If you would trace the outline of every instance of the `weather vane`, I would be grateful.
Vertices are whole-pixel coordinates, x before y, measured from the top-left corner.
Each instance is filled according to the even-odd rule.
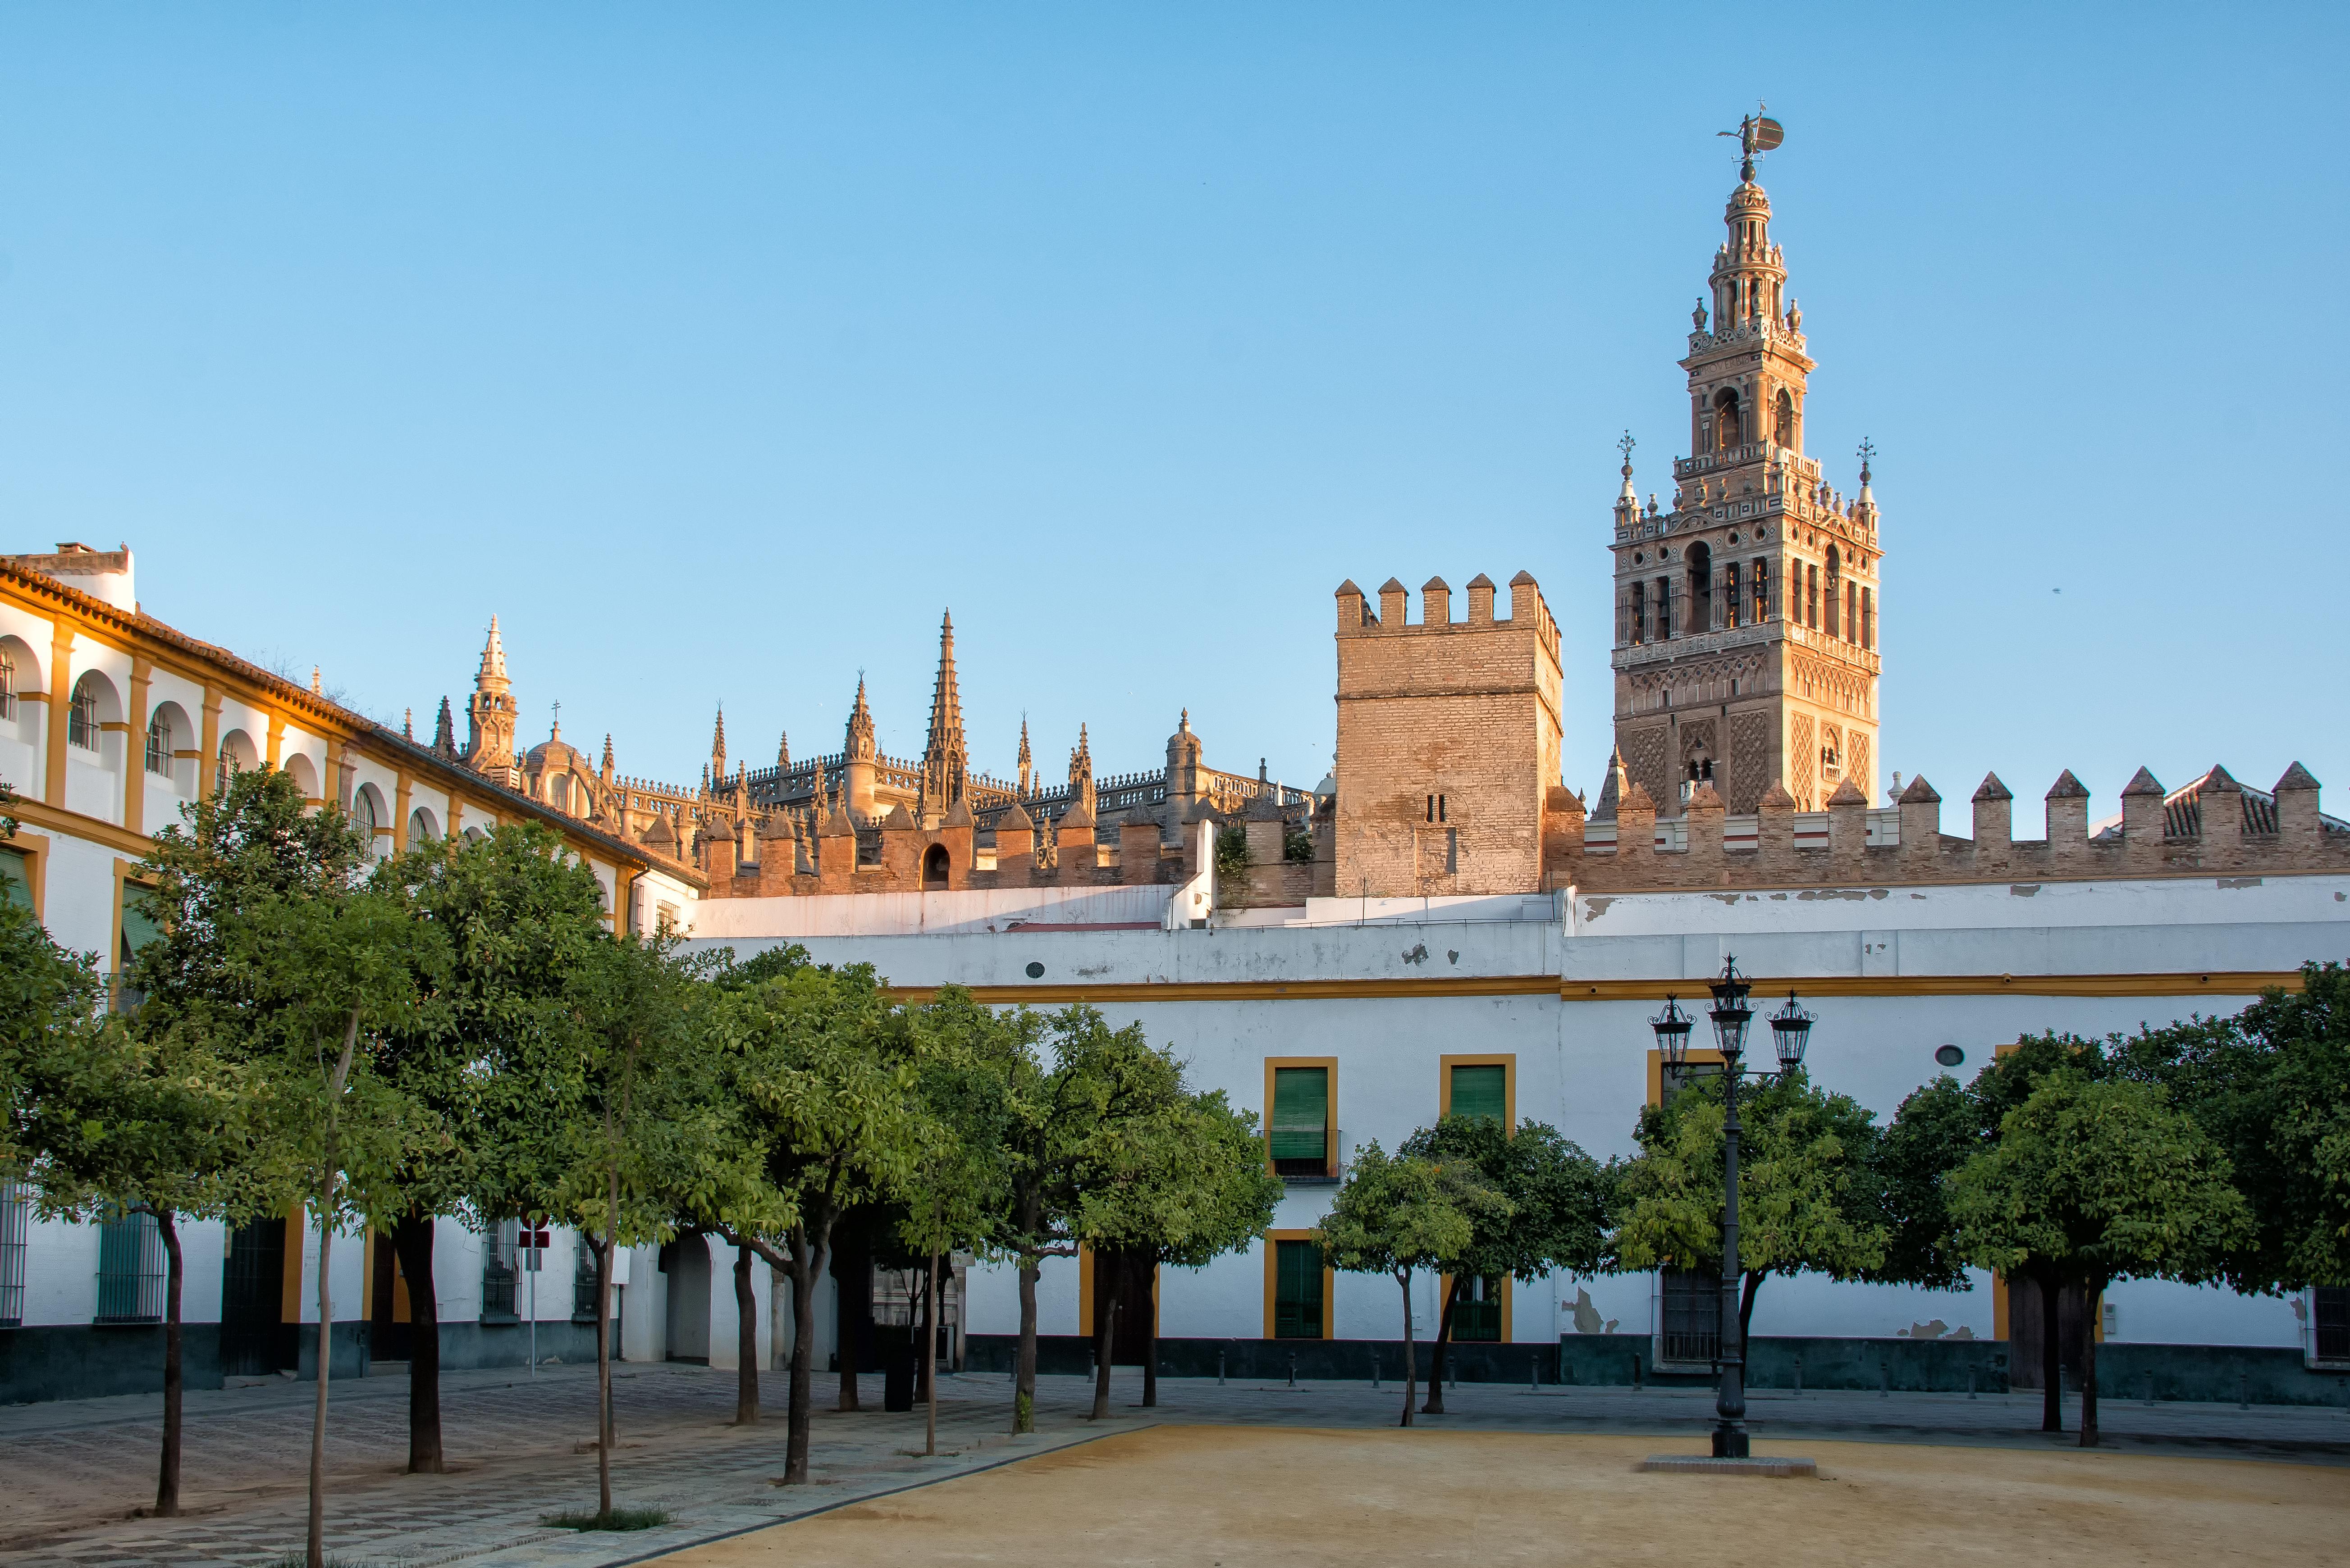
[[[1857,454],[1861,460],[1861,478],[1864,484],[1868,483],[1870,477],[1870,465],[1876,450],[1871,440],[1864,437],[1857,450]]]
[[[1741,176],[1742,182],[1753,181],[1756,159],[1781,145],[1783,140],[1783,129],[1779,122],[1762,113],[1768,104],[1758,99],[1758,112],[1742,118],[1738,130],[1717,132],[1719,136],[1737,138],[1741,141],[1742,157]]]
[[[1627,430],[1617,444],[1623,455],[1623,472],[1627,478],[1631,472],[1630,454],[1638,443]]]

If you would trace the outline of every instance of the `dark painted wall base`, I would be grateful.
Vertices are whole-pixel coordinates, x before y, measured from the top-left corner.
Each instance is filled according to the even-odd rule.
[[[1755,1388],[2000,1393],[2007,1390],[2008,1345],[2002,1341],[1759,1337],[1750,1345],[1749,1386]],[[2292,1348],[2112,1343],[2098,1346],[2098,1385],[2101,1397],[2350,1407],[2350,1372],[2310,1369]],[[1566,1335],[1557,1344],[1461,1344],[1450,1347],[1453,1374],[1461,1382],[1625,1386],[1637,1383],[1687,1386],[1711,1386],[1710,1369],[1657,1371],[1648,1338],[1627,1335]],[[1401,1341],[1165,1338],[1158,1342],[1162,1376],[1359,1380],[1400,1378],[1403,1367]],[[1039,1335],[1038,1369],[1046,1375],[1083,1375],[1093,1371],[1095,1341],[1075,1335]],[[1015,1334],[970,1334],[968,1369],[1009,1376],[1018,1347]],[[1428,1376],[1432,1347],[1417,1344],[1418,1376]]]
[[[114,1325],[64,1324],[0,1330],[0,1405],[160,1392],[162,1386],[163,1330],[160,1324]],[[527,1324],[487,1324],[468,1321],[439,1325],[443,1370],[528,1366],[531,1338]],[[206,1322],[182,1327],[183,1386],[190,1390],[223,1388],[219,1324]],[[594,1324],[560,1321],[539,1324],[536,1348],[539,1361],[592,1365],[595,1358]],[[369,1375],[371,1324],[338,1321],[330,1330],[330,1370],[335,1380]],[[298,1356],[297,1378],[316,1378],[317,1329],[314,1324],[301,1325],[294,1342]],[[616,1360],[620,1331],[615,1318],[610,1339]]]
[[[161,1324],[108,1325],[67,1324],[0,1329],[0,1403],[25,1403],[161,1391],[165,1330]],[[183,1386],[192,1389],[221,1388],[218,1324],[207,1323],[182,1326]]]

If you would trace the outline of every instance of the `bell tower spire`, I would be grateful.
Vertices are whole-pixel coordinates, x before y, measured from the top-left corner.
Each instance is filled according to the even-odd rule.
[[[1671,815],[1700,783],[1712,782],[1731,815],[1751,813],[1775,782],[1804,810],[1818,810],[1847,778],[1874,800],[1877,695],[1878,520],[1864,452],[1861,498],[1847,506],[1804,449],[1809,376],[1813,371],[1782,245],[1773,237],[1771,200],[1754,179],[1755,161],[1784,139],[1777,122],[1757,113],[1740,122],[1740,173],[1723,213],[1724,228],[1679,360],[1690,396],[1690,456],[1674,462],[1671,509],[1638,508],[1626,474],[1611,516],[1617,597],[1616,735],[1626,774]]]

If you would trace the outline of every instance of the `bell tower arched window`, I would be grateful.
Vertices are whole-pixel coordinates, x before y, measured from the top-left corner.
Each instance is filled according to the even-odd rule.
[[[1795,446],[1795,417],[1792,395],[1783,388],[1776,396],[1773,440],[1780,446],[1791,448]]]
[[[1716,444],[1718,450],[1726,451],[1742,443],[1743,438],[1739,397],[1734,389],[1725,389],[1716,396],[1714,404]]]
[[[1839,623],[1840,557],[1837,547],[1831,545],[1827,550],[1825,559],[1826,591],[1825,597],[1825,634],[1832,638],[1840,636]]]
[[[1689,632],[1692,635],[1700,635],[1714,628],[1712,574],[1710,547],[1701,542],[1689,545],[1686,555],[1688,570]]]

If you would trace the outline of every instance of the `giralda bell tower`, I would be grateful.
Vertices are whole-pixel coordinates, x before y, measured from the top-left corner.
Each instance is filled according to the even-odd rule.
[[[1827,484],[1804,442],[1810,359],[1781,247],[1770,238],[1771,202],[1754,179],[1754,159],[1781,141],[1776,122],[1752,115],[1741,122],[1742,177],[1726,207],[1727,234],[1693,314],[1684,369],[1690,399],[1690,456],[1674,463],[1670,509],[1635,495],[1628,433],[1613,526],[1616,588],[1615,735],[1628,781],[1643,784],[1663,815],[1676,815],[1700,781],[1711,783],[1731,815],[1751,813],[1776,782],[1802,810],[1818,810],[1848,780],[1874,805],[1877,717],[1878,521],[1864,441],[1857,497],[1849,502]]]

